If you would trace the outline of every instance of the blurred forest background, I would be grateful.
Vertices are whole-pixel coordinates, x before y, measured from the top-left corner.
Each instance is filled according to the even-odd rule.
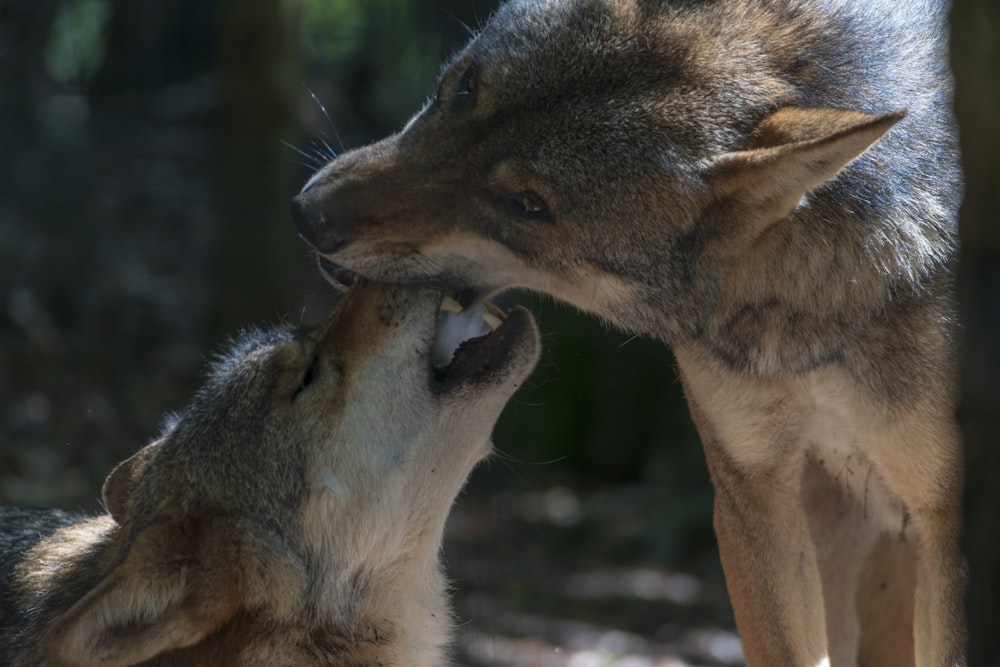
[[[489,0],[0,0],[0,503],[98,511],[99,488],[110,467],[156,435],[163,413],[181,408],[198,384],[208,358],[242,327],[253,324],[314,322],[328,312],[332,297],[288,220],[287,203],[329,149],[353,148],[399,129],[432,92],[439,68],[496,6]],[[641,667],[740,663],[711,531],[711,493],[697,437],[687,415],[670,353],[658,344],[621,335],[545,299],[522,294],[511,297],[532,307],[544,332],[545,354],[530,384],[513,400],[496,431],[499,455],[476,472],[452,517],[445,556],[456,587],[460,665],[549,665]],[[957,0],[954,18],[954,61],[969,187],[963,214],[964,256],[960,283],[967,326],[962,414],[970,449],[966,545],[972,567],[974,665],[999,665],[1000,534],[1000,429],[1000,167],[998,157],[1000,11],[992,0]]]

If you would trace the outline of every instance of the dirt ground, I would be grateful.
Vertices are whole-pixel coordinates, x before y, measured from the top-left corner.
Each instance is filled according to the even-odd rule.
[[[651,558],[641,536],[650,513],[644,503],[653,501],[647,489],[619,487],[582,492],[562,484],[534,490],[508,485],[502,478],[491,482],[475,476],[467,494],[460,498],[451,516],[444,553],[448,572],[454,583],[454,602],[458,622],[457,663],[469,667],[671,667],[742,664],[742,656],[713,554],[706,553],[686,571],[666,568]],[[503,490],[489,489],[490,484],[504,484]]]

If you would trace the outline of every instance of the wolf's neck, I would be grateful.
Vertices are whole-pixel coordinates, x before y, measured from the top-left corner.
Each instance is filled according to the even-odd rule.
[[[328,494],[317,494],[312,501],[317,504],[305,513],[316,521],[307,522],[304,533],[304,599],[301,608],[311,626],[347,639],[355,637],[359,658],[334,664],[423,667],[443,665],[450,634],[451,622],[439,556],[444,526],[444,512],[434,513],[434,519],[402,513],[386,526],[378,524],[387,517],[358,516],[345,518]],[[341,520],[332,526],[328,517],[337,517]]]
[[[339,665],[354,667],[443,667],[449,663],[447,651],[450,635],[450,616],[445,602],[443,580],[436,569],[426,577],[406,577],[408,589],[393,585],[383,578],[381,587],[373,588],[359,581],[352,583],[345,581],[326,590],[319,590],[320,581],[312,581],[313,596],[297,614],[279,619],[265,611],[244,611],[204,641],[192,646],[162,654],[148,664],[158,667],[185,667],[193,664],[250,667],[278,664],[310,666]],[[334,599],[343,604],[325,608]]]
[[[274,664],[313,666],[339,665],[354,667],[443,667],[448,664],[447,653],[450,620],[442,596],[437,595],[437,605],[425,606],[406,599],[392,608],[371,608],[364,614],[334,619],[324,619],[295,617],[276,621],[271,615],[248,611],[240,614],[206,640],[196,645],[161,654],[148,663],[152,667],[184,667],[195,664],[235,667],[261,667]],[[387,605],[391,605],[391,598],[386,598]]]
[[[373,617],[386,619],[386,625],[392,632],[392,641],[387,645],[383,656],[385,660],[376,664],[421,667],[442,667],[450,662],[445,659],[451,636],[451,613],[446,601],[444,580],[436,563],[434,567],[410,577],[401,585],[385,591],[382,597],[375,602]]]
[[[314,584],[312,606],[316,613],[314,623],[324,630],[316,637],[319,644],[323,636],[336,639],[335,643],[343,655],[336,656],[344,664],[363,666],[440,667],[448,663],[445,659],[451,636],[451,615],[445,597],[445,582],[435,557],[434,562],[399,564],[399,570],[389,573],[357,572],[346,578]]]

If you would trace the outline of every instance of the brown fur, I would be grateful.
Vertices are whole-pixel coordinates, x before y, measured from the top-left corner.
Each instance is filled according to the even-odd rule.
[[[493,335],[462,347],[451,367],[434,375],[429,355],[438,320],[439,292],[360,283],[347,295],[331,321],[308,337],[282,332],[251,332],[222,360],[189,408],[171,422],[163,436],[114,469],[103,487],[108,515],[75,519],[60,513],[0,509],[0,653],[11,667],[238,666],[438,667],[446,661],[451,626],[438,557],[447,512],[473,466],[489,452],[491,428],[509,396],[535,365],[540,341],[529,314],[517,309]]]
[[[961,192],[943,32],[945,1],[753,0],[515,0],[505,5],[444,71],[435,97],[397,134],[339,157],[314,175],[292,205],[297,228],[328,262],[379,280],[451,288],[470,302],[518,286],[553,295],[631,331],[653,336],[672,346],[716,490],[715,528],[745,654],[750,665],[884,664],[955,665],[964,663],[963,568],[958,550],[963,456],[955,423],[955,309],[952,291],[957,207]],[[893,534],[905,547],[879,539]]]

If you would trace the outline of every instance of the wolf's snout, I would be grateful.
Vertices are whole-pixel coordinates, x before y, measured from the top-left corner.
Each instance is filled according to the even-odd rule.
[[[305,191],[292,199],[290,209],[293,222],[301,238],[322,253],[334,252],[345,240],[334,231],[333,224],[338,217],[331,207],[316,202],[315,198]]]

